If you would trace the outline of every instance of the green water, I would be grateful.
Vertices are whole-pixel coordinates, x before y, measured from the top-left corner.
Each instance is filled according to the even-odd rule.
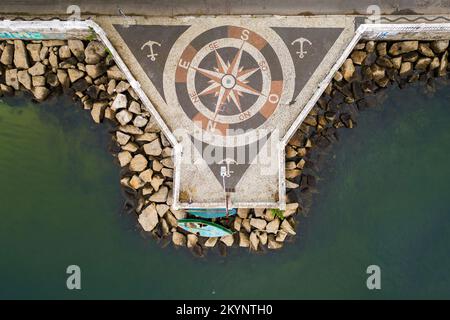
[[[299,225],[299,236],[282,250],[263,255],[249,254],[243,250],[233,250],[225,259],[213,253],[202,259],[195,258],[186,250],[177,250],[171,247],[161,248],[152,240],[141,235],[134,218],[122,212],[123,199],[119,187],[119,171],[108,151],[109,135],[106,128],[93,125],[88,113],[74,107],[69,100],[32,105],[22,99],[3,100],[0,109],[0,298],[257,298],[269,299],[288,298],[450,298],[450,89],[439,90],[434,98],[428,98],[416,88],[389,91],[389,98],[382,105],[361,114],[357,129],[341,131],[340,141],[332,147],[327,166],[320,170],[317,189],[308,218],[302,219]],[[72,264],[80,265],[82,273],[82,291],[66,290],[66,267]],[[381,267],[381,290],[369,291],[366,286],[366,267],[373,264]]]

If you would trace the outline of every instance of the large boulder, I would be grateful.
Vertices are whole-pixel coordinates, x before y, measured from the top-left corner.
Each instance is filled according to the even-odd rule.
[[[30,66],[28,60],[27,51],[24,42],[21,40],[14,40],[14,65],[19,69],[28,69]]]
[[[19,90],[19,83],[17,71],[19,70],[15,69],[7,69],[5,73],[5,81],[6,85],[7,85],[15,89],[15,90]]]
[[[433,51],[438,54],[443,52],[448,49],[449,44],[449,40],[435,40],[437,41],[432,41],[430,46]]]
[[[73,55],[77,58],[77,60],[81,62],[85,60],[85,52],[84,43],[80,40],[68,40],[68,46]]]
[[[116,117],[117,121],[122,125],[126,125],[127,124],[132,120],[133,116],[128,110],[124,109],[117,113],[115,117]]]
[[[29,74],[26,70],[21,70],[17,72],[17,76],[19,81],[26,89],[31,90],[32,84],[31,76]]]
[[[341,72],[343,76],[346,81],[350,81],[354,75],[355,69],[352,59],[349,58],[345,60],[345,61],[341,68]]]
[[[177,231],[174,231],[172,235],[172,242],[177,246],[185,246],[186,244],[186,236],[181,233]]]
[[[32,90],[32,92],[34,96],[37,101],[41,101],[45,100],[50,93],[50,90],[45,87],[34,87]]]
[[[419,43],[418,41],[404,41],[400,42],[393,43],[389,50],[389,54],[395,56],[409,52],[414,51],[418,49]]]
[[[97,64],[107,55],[107,51],[106,51],[104,46],[101,42],[97,41],[91,41],[87,46],[84,52],[85,56],[85,62],[88,64]]]
[[[163,186],[155,193],[151,196],[149,200],[153,202],[161,203],[166,202],[168,195],[168,188],[165,186]]]
[[[28,51],[32,61],[36,62],[41,61],[41,57],[40,55],[42,48],[42,44],[40,43],[30,43],[26,45],[26,47]]]
[[[117,94],[111,106],[111,109],[114,111],[118,111],[116,110],[122,109],[127,107],[127,99],[126,95],[122,94]]]
[[[138,220],[144,230],[149,232],[153,230],[156,226],[158,223],[158,215],[157,213],[155,204],[151,204],[144,209],[139,216]]]
[[[143,155],[139,154],[138,154],[131,160],[129,168],[132,171],[136,172],[140,172],[146,169],[148,162],[148,161]]]
[[[44,75],[45,73],[46,67],[40,62],[36,62],[32,67],[28,69],[29,74],[32,76],[37,76]]]
[[[14,46],[10,44],[6,44],[0,58],[0,62],[5,65],[8,66],[8,65],[12,65],[14,56]]]
[[[156,139],[151,142],[144,145],[144,150],[147,155],[155,156],[159,156],[162,152],[162,148],[159,139]]]
[[[264,230],[267,224],[267,223],[264,219],[252,218],[250,220],[250,225],[259,230]]]

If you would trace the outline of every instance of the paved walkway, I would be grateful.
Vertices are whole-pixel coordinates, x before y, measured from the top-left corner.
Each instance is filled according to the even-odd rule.
[[[354,32],[354,18],[338,17],[276,17],[254,18],[247,17],[157,18],[139,18],[131,24],[122,18],[99,17],[96,21],[102,26],[166,124],[182,147],[182,153],[177,163],[175,185],[175,199],[181,207],[224,207],[227,195],[230,205],[236,207],[278,207],[284,205],[284,145],[280,142],[299,115],[323,79],[349,42]]]

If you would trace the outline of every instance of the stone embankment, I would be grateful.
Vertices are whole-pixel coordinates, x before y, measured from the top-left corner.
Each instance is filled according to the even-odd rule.
[[[152,235],[166,244],[172,241],[175,246],[186,246],[198,255],[203,255],[208,248],[217,247],[223,255],[228,247],[243,247],[255,251],[282,248],[285,242],[296,237],[296,213],[307,211],[311,198],[311,191],[315,189],[314,161],[310,156],[312,150],[326,148],[337,139],[337,129],[355,127],[357,113],[377,104],[376,95],[389,85],[396,84],[400,87],[416,81],[421,81],[432,88],[434,76],[447,76],[449,41],[360,42],[336,74],[324,93],[286,147],[286,183],[288,199],[287,209],[283,212],[269,209],[239,209],[237,216],[216,221],[236,231],[234,235],[218,238],[203,239],[177,228],[177,220],[187,216],[183,210],[173,210],[171,206],[173,202],[173,172],[172,147],[139,99],[103,45],[99,41],[61,40],[35,41],[7,40],[0,43],[0,95],[12,95],[17,91],[29,92],[36,101],[42,101],[50,96],[63,92],[76,98],[82,107],[90,112],[95,123],[109,121],[116,127],[113,139],[117,147],[115,156],[121,169],[121,184],[125,190],[127,210],[135,214],[143,231]]]

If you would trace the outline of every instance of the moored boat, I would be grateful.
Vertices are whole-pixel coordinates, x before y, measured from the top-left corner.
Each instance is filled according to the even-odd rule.
[[[233,231],[228,229],[223,226],[213,222],[199,219],[179,219],[178,222],[178,226],[187,231],[198,235],[204,237],[220,237],[233,234]]]
[[[234,215],[238,212],[237,211],[234,207],[234,209],[229,209],[228,212],[225,208],[207,209],[200,208],[198,209],[191,209],[185,210],[188,214],[207,219],[220,218]]]

